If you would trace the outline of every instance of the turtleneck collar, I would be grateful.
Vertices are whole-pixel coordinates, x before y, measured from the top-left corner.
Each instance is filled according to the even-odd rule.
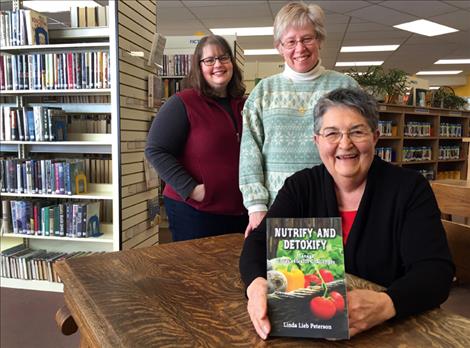
[[[323,73],[325,69],[321,64],[321,59],[319,59],[319,60],[315,67],[309,71],[304,73],[300,73],[295,71],[291,68],[289,66],[286,62],[285,64],[285,68],[283,72],[283,76],[295,82],[312,80],[317,78],[318,77]]]

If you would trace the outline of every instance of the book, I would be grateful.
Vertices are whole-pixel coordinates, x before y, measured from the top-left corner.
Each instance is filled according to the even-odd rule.
[[[24,10],[26,27],[27,39],[29,45],[41,45],[48,44],[49,42],[48,30],[47,17],[42,14],[32,10]]]
[[[147,65],[153,66],[155,63],[158,67],[163,68],[163,54],[166,43],[166,37],[165,37],[158,33],[155,33],[152,42],[151,50],[149,56]]]
[[[345,339],[349,338],[344,261],[341,222],[341,218],[267,218],[267,262],[268,298],[268,314],[272,327],[270,335],[275,336],[308,337],[316,338]]]
[[[150,108],[157,108],[161,106],[162,90],[162,79],[156,75],[150,74],[148,76],[148,105],[146,105]]]

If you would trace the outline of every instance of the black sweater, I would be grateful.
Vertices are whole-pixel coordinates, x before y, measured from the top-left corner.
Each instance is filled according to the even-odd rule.
[[[392,300],[398,317],[414,314],[440,305],[448,296],[454,272],[454,268],[450,254],[438,207],[430,185],[422,175],[415,171],[402,168],[386,163],[376,156],[368,174],[366,187],[344,251],[346,272],[353,274],[386,287],[386,291]],[[339,215],[333,179],[323,164],[309,169],[305,169],[294,174],[285,181],[266,217],[335,217]],[[266,277],[266,225],[265,218],[258,228],[253,231],[245,241],[240,259],[240,270],[242,279],[247,287],[256,277]]]

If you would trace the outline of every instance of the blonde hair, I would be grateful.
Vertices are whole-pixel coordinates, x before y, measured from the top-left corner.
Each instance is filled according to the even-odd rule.
[[[274,44],[276,48],[279,45],[282,37],[288,28],[301,28],[309,24],[314,25],[315,36],[319,43],[322,44],[326,38],[325,17],[323,10],[318,5],[312,4],[308,5],[302,2],[292,2],[282,7],[275,17],[274,26]]]

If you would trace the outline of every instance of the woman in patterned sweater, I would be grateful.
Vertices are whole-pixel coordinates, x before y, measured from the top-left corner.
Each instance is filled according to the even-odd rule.
[[[320,64],[319,51],[325,40],[324,14],[321,8],[316,5],[308,5],[301,3],[289,3],[282,8],[277,15],[274,24],[274,43],[285,62],[285,70],[281,73],[262,80],[249,95],[243,110],[243,129],[240,153],[240,167],[239,178],[244,204],[249,214],[249,223],[245,232],[245,236],[259,224],[287,177],[297,171],[320,163],[318,152],[310,139],[313,129],[312,111],[318,99],[329,91],[341,87],[357,87],[357,83],[351,78],[338,72],[327,70]]]

